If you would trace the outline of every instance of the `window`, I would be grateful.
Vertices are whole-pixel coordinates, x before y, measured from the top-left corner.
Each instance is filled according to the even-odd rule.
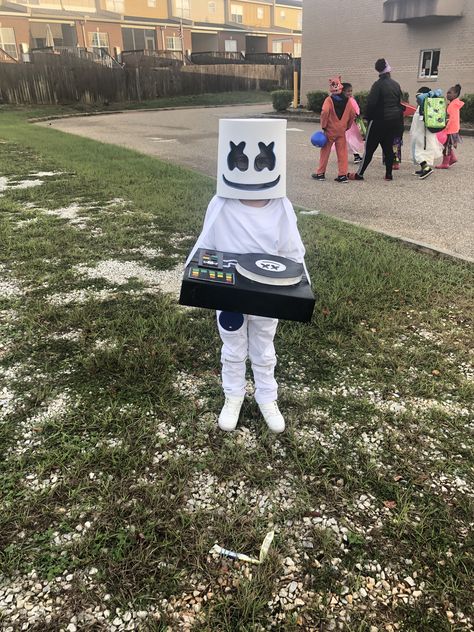
[[[152,29],[123,28],[122,31],[124,50],[156,50],[156,46],[155,31]]]
[[[103,48],[107,50],[109,49],[109,39],[107,33],[95,32],[91,32],[93,33],[89,33],[89,43],[90,47],[95,48]]]
[[[297,26],[298,30],[302,30],[302,12],[299,12],[297,16]]]
[[[77,43],[76,32],[75,27],[68,24],[36,22],[30,22],[30,39],[32,48],[54,47],[75,47]]]
[[[208,2],[208,12],[211,14],[215,14],[216,12],[216,2],[212,1]]]
[[[240,5],[231,4],[231,20],[232,22],[241,23],[243,22],[243,7]]]
[[[171,50],[180,51],[182,50],[182,45],[181,38],[172,36],[174,37],[166,37],[166,46],[167,50]]]
[[[237,40],[225,40],[225,52],[237,52]]]
[[[14,32],[14,28],[0,28],[0,46],[7,54],[16,59],[18,59],[18,54]]]
[[[113,12],[122,13],[124,13],[124,0],[106,0],[106,10]]]
[[[151,8],[156,8],[156,0],[147,0],[147,6]]]
[[[283,41],[281,40],[274,40],[272,43],[272,52],[275,53],[282,53],[283,51]]]
[[[287,19],[286,18],[286,14],[285,10],[280,10],[280,18],[283,20]]]
[[[175,4],[176,10],[175,15],[179,16],[180,17],[190,19],[190,0],[175,0]]]
[[[259,20],[263,20],[264,18],[264,11],[263,7],[258,7],[257,10],[257,19]]]
[[[422,50],[420,54],[420,61],[419,78],[438,78],[438,69],[440,57],[440,49],[433,49],[431,50]]]
[[[150,51],[156,50],[156,44],[155,31],[152,29],[146,29],[144,32],[145,45],[145,49],[149,50]]]
[[[293,56],[296,58],[301,57],[301,55],[302,47],[301,42],[295,42],[294,45]]]

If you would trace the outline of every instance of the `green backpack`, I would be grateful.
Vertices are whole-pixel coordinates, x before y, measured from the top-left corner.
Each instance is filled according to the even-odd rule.
[[[427,97],[424,101],[424,111],[423,109],[425,127],[431,132],[435,133],[445,128],[447,123],[446,102],[444,97]]]

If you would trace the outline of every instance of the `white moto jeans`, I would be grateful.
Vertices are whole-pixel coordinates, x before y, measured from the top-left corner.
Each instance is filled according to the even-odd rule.
[[[276,356],[273,342],[279,319],[217,311],[217,321],[219,333],[223,343],[221,353],[223,390],[226,396],[237,397],[243,397],[245,393],[246,379],[246,359],[250,358],[255,384],[255,399],[260,405],[277,400],[278,385],[274,377],[274,371],[276,364]]]

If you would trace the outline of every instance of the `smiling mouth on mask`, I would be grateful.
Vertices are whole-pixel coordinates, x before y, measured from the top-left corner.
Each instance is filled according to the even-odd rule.
[[[242,190],[253,191],[258,191],[263,190],[274,187],[278,184],[280,180],[280,175],[274,180],[270,182],[259,184],[246,184],[233,182],[229,180],[223,175],[223,179],[226,185],[230,187]]]

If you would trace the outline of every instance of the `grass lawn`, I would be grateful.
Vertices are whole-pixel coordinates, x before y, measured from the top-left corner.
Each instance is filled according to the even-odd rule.
[[[473,630],[474,517],[473,432],[472,308],[473,268],[467,264],[423,255],[381,236],[322,216],[298,216],[318,303],[311,325],[281,322],[276,339],[281,406],[289,429],[278,437],[267,432],[249,391],[238,431],[229,435],[216,430],[216,420],[222,401],[219,378],[219,342],[213,312],[180,308],[176,300],[183,262],[198,233],[215,185],[211,179],[137,153],[28,124],[25,119],[48,109],[0,109],[0,553],[0,628],[9,631],[181,631],[340,630],[353,632],[400,631],[420,632]],[[258,567],[209,554],[214,543],[256,557],[265,534],[273,528],[276,537],[265,562]]]

